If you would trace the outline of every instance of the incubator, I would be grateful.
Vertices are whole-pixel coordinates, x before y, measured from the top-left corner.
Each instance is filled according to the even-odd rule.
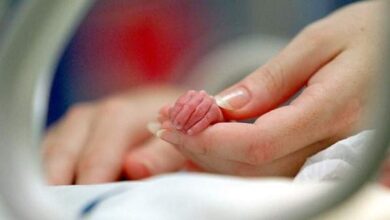
[[[144,181],[126,182],[88,186],[68,186],[52,187],[46,185],[41,170],[39,148],[45,125],[49,94],[54,70],[65,46],[95,1],[85,0],[33,0],[22,3],[14,20],[10,21],[5,32],[1,33],[0,70],[0,219],[29,219],[33,220],[72,219],[257,219],[330,219],[335,216],[344,219],[351,218],[351,210],[365,199],[355,199],[355,204],[343,204],[350,198],[357,193],[374,174],[387,151],[389,140],[390,122],[387,115],[390,110],[390,99],[385,95],[380,96],[381,107],[374,114],[379,125],[376,131],[365,131],[335,144],[326,150],[310,158],[293,181],[282,178],[244,178],[182,172],[150,178]],[[265,62],[267,58],[285,45],[286,40],[265,35],[250,35],[227,42],[209,53],[192,70],[192,76],[198,77],[207,72],[215,73],[203,85],[211,92],[217,91],[230,80],[238,78],[237,73],[252,69],[260,61]],[[368,188],[358,194],[367,194],[366,201],[375,201],[378,217],[385,218],[378,209],[390,201],[388,194],[383,194],[381,189]],[[381,94],[390,94],[390,74],[383,74]],[[255,54],[260,47],[265,57]],[[343,177],[343,181],[336,182],[323,180],[331,180]],[[388,61],[382,73],[390,69]],[[229,67],[223,67],[222,63],[230,63]],[[238,61],[237,57],[249,57]],[[351,158],[343,157],[350,152]],[[0,10],[1,17],[4,10]],[[196,81],[191,78],[187,81]],[[323,170],[326,165],[329,169]],[[365,216],[362,212],[359,217]]]

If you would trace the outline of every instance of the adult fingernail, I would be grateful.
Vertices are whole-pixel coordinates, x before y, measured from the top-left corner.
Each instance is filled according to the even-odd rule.
[[[173,131],[170,131],[166,129],[162,129],[158,131],[157,130],[156,136],[163,140],[164,140],[170,143],[175,145],[180,144],[180,136],[177,132]]]
[[[249,102],[250,98],[250,94],[248,90],[243,87],[239,87],[234,89],[222,92],[222,93],[214,97],[218,106],[224,109],[229,110],[237,110],[243,107]]]
[[[150,122],[147,124],[147,128],[149,131],[150,132],[155,135],[156,135],[157,131],[159,131],[161,128],[161,123],[157,122]]]

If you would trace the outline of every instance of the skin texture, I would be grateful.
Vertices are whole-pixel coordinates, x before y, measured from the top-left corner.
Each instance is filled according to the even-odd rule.
[[[124,94],[113,95],[107,98],[93,102],[82,103],[72,107],[63,118],[49,129],[42,143],[43,165],[48,183],[56,185],[77,184],[90,184],[116,181],[121,178],[132,179],[139,179],[163,173],[177,171],[187,164],[186,158],[169,144],[154,137],[146,128],[147,123],[155,118],[159,108],[165,103],[174,101],[184,91],[169,85],[154,85],[131,90]],[[157,95],[154,91],[160,91]]]
[[[381,17],[384,1],[367,1],[348,6],[308,26],[302,31],[277,55],[268,62],[242,80],[215,97],[223,111],[223,115],[231,120],[257,118],[254,124],[231,122],[225,122],[214,124],[196,135],[189,135],[177,131],[169,121],[162,122],[163,128],[156,133],[160,138],[172,144],[182,153],[206,170],[225,174],[249,176],[269,175],[276,176],[294,176],[307,157],[341,139],[351,135],[361,129],[362,120],[369,109],[370,94],[375,86],[380,58],[379,49],[384,47],[382,39]],[[299,91],[303,91],[288,105],[280,106]]]
[[[204,91],[196,91],[190,90],[179,98],[172,107],[169,107],[168,111],[169,119],[174,127],[178,130],[183,132],[189,135],[193,135],[197,134],[205,129],[210,125],[216,123],[221,122],[225,120],[222,112],[218,105],[216,104],[215,100]]]
[[[248,118],[258,118],[254,124],[248,124],[233,122],[222,122],[213,124],[197,134],[191,135],[178,131],[171,121],[168,105],[160,110],[159,123],[151,129],[162,141],[152,136],[146,129],[148,122],[155,120],[158,109],[166,103],[172,103],[184,92],[170,86],[154,86],[132,90],[126,95],[114,95],[102,100],[76,105],[55,125],[48,132],[43,142],[43,164],[50,184],[86,184],[108,182],[118,180],[123,173],[128,179],[137,179],[181,169],[186,166],[194,170],[245,176],[293,176],[299,169],[307,157],[317,152],[338,140],[355,132],[368,106],[368,95],[373,82],[377,79],[376,72],[378,57],[377,50],[384,47],[380,40],[381,33],[378,24],[383,2],[379,1],[367,1],[344,8],[323,19],[308,26],[292,40],[290,44],[267,63],[241,81],[219,94],[216,98],[223,109],[224,119],[237,120]],[[301,88],[303,92],[287,106],[277,107],[297,92]]]

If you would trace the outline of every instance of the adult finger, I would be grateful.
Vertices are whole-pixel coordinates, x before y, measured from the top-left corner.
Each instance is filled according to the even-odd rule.
[[[292,177],[296,175],[301,167],[303,165],[307,158],[311,156],[317,152],[331,145],[336,140],[328,139],[313,144],[305,147],[302,149],[278,159],[272,161],[266,164],[254,165],[237,161],[218,158],[205,155],[201,155],[192,153],[183,149],[181,152],[197,164],[196,165],[200,166],[208,172],[212,172],[231,175],[246,176],[288,176]]]
[[[75,170],[78,158],[89,132],[89,129],[93,113],[93,110],[92,106],[85,104],[80,104],[73,107],[68,112],[64,118],[48,131],[43,142],[43,164],[48,182],[55,185],[67,185],[73,183],[74,179]]]
[[[132,147],[136,146],[150,136],[145,125],[150,118],[139,115],[135,115],[137,107],[119,99],[111,99],[101,104],[101,108],[96,111],[93,123],[91,125],[90,133],[87,140],[84,144],[77,168],[76,184],[87,184],[107,182],[116,180],[120,177],[125,153]]]
[[[124,164],[124,169],[126,174],[129,179],[142,179],[147,177],[164,173],[176,171],[184,167],[186,160],[186,158],[170,144],[156,138],[154,138],[149,140],[141,146],[129,152],[126,156]]]
[[[267,113],[258,118],[255,124],[237,123],[219,123],[212,126],[195,136],[189,136],[170,129],[165,129],[157,133],[164,140],[193,152],[242,162],[256,165],[263,164],[282,157],[311,144],[335,135],[342,137],[349,134],[361,116],[361,102],[354,97],[361,86],[357,83],[348,85],[344,84],[350,74],[354,73],[356,68],[359,69],[360,62],[351,61],[350,54],[344,53],[316,73],[316,78],[311,81],[301,95],[289,105],[278,108]],[[334,75],[342,77],[333,78]]]
[[[334,31],[328,31],[330,25],[327,25],[327,20],[323,20],[315,23],[305,29],[283,50],[275,57],[241,81],[216,96],[217,104],[226,111],[223,112],[228,118],[235,119],[243,119],[257,117],[281,104],[298,91],[307,81],[312,74],[313,74],[325,64],[334,58],[343,48],[344,42],[338,40],[334,42],[332,34]]]

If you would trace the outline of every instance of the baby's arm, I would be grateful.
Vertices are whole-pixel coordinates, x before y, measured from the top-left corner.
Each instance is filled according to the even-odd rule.
[[[172,125],[174,127],[178,130],[180,130],[190,135],[196,134],[202,131],[212,124],[220,122],[225,121],[223,114],[221,110],[216,103],[214,98],[210,96],[204,91],[195,91],[191,90],[186,93],[179,98],[173,106],[166,110],[168,115],[168,118]]]

